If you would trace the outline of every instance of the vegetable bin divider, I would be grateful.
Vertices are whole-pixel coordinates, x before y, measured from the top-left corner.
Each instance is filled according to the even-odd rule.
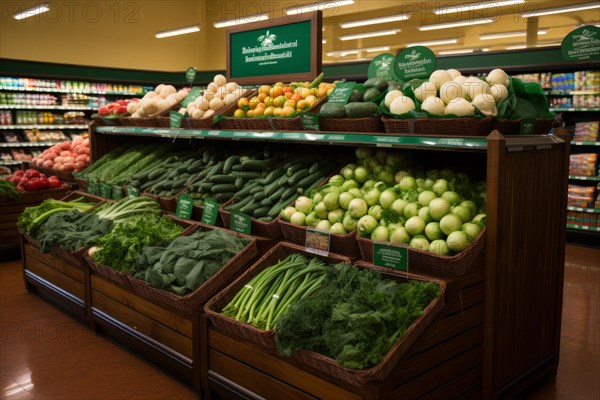
[[[469,247],[457,254],[451,256],[441,255],[431,252],[413,248],[409,248],[409,271],[418,273],[429,274],[437,276],[445,276],[454,277],[466,274],[480,254],[484,251],[486,239],[486,228],[484,228],[475,240],[471,243]],[[373,263],[373,240],[357,236],[358,245],[362,255],[362,259],[369,263]]]
[[[495,118],[494,116],[480,118],[472,117],[446,118],[442,117],[438,118],[396,118],[384,114],[381,118],[387,133],[392,134],[442,135],[473,136],[486,136],[491,132],[494,126]]]
[[[141,296],[154,301],[167,307],[177,309],[185,312],[190,313],[196,308],[202,306],[214,295],[233,279],[237,277],[259,254],[256,239],[251,236],[246,235],[225,229],[199,223],[194,223],[190,228],[186,230],[182,236],[188,236],[199,230],[221,230],[233,235],[251,240],[238,254],[234,256],[207,280],[192,292],[182,296],[176,294],[165,290],[153,287],[150,283],[129,274],[127,278],[134,291]]]
[[[292,363],[319,376],[326,375],[348,383],[354,385],[357,381],[365,384],[372,381],[382,381],[386,378],[412,346],[426,330],[443,310],[446,304],[446,285],[443,281],[411,273],[400,273],[396,270],[378,267],[363,261],[358,261],[352,267],[363,269],[372,269],[380,272],[382,277],[400,282],[406,282],[413,280],[432,282],[438,286],[441,291],[440,295],[433,299],[423,311],[422,315],[408,327],[402,337],[398,339],[385,356],[373,367],[362,370],[353,369],[342,366],[334,359],[315,352],[301,350],[295,353],[289,358]]]
[[[240,276],[234,281],[209,300],[204,307],[204,310],[217,330],[227,334],[265,347],[274,354],[277,354],[274,338],[275,334],[273,330],[265,330],[259,329],[249,324],[241,322],[223,315],[222,310],[249,281],[265,269],[277,263],[292,254],[299,253],[311,258],[318,258],[328,263],[347,263],[349,268],[352,262],[348,257],[331,253],[327,256],[316,255],[305,251],[304,247],[294,244],[286,242],[280,242],[269,250]]]

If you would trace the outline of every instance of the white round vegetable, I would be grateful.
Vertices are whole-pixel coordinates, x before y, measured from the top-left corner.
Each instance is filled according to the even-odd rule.
[[[203,117],[203,118],[207,118],[213,115],[215,112],[216,111],[210,109],[206,111],[205,110]]]
[[[403,95],[403,93],[399,90],[392,90],[386,94],[384,101],[385,106],[389,109],[390,106],[392,102],[395,98]]]
[[[207,91],[215,92],[219,89],[219,85],[218,84],[214,82],[210,82],[207,86]]]
[[[160,96],[164,98],[173,93],[176,93],[177,91],[175,87],[171,85],[165,85],[160,92]]]
[[[504,85],[500,84],[495,84],[490,87],[491,96],[492,95],[495,99],[498,104],[501,100],[505,100],[508,96],[508,91],[506,87]]]
[[[453,80],[457,77],[462,75],[458,70],[454,69],[448,69],[447,71],[451,76]]]
[[[165,86],[164,84],[161,84],[157,85],[154,91],[155,93],[160,95],[161,92]]]
[[[433,72],[429,78],[429,81],[434,83],[436,85],[436,89],[439,90],[444,83],[453,80],[453,78],[450,73],[445,70],[437,70]]]
[[[172,105],[168,103],[168,101],[164,99],[160,99],[156,100],[157,113],[160,113],[165,111],[171,107]]]
[[[229,93],[225,95],[224,102],[226,105],[236,101],[237,97],[235,94],[236,93]]]
[[[198,109],[194,109],[191,115],[192,117],[193,118],[198,119],[203,117],[205,113],[205,111]]]
[[[210,105],[209,101],[204,100],[203,102],[202,100],[198,106],[198,108],[204,111],[206,111],[210,109]]]
[[[141,100],[151,99],[152,98],[157,96],[157,93],[154,91],[149,91],[143,96]]]
[[[215,96],[215,92],[209,91],[205,91],[203,95],[204,99],[209,101],[213,99]]]
[[[491,84],[501,84],[505,86],[508,86],[509,82],[509,78],[507,74],[501,69],[495,69],[491,71],[490,72],[486,78],[490,85]]]
[[[440,91],[440,97],[446,104],[453,99],[463,97],[463,89],[460,84],[453,81],[448,81],[441,86]]]
[[[145,114],[146,115],[151,115],[157,112],[158,111],[158,107],[157,100],[153,98],[143,102],[141,106],[141,113]]]
[[[421,105],[421,109],[431,114],[436,115],[444,115],[445,109],[445,103],[441,98],[433,96],[435,97],[429,97],[425,99]]]
[[[390,105],[390,111],[391,113],[400,115],[416,109],[415,105],[412,99],[406,96],[399,96],[394,99]]]
[[[227,84],[226,82],[225,88],[227,91],[232,92],[238,89],[238,84],[234,82],[228,82]]]
[[[215,82],[218,86],[222,86],[226,84],[227,82],[226,77],[220,74],[216,74],[213,80],[214,84]]]
[[[437,88],[434,82],[424,82],[418,87],[414,90],[415,96],[418,100],[422,102],[428,97],[433,96],[437,96]]]
[[[466,94],[465,98],[468,100],[474,99],[477,95],[485,93],[487,94],[491,94],[489,84],[478,78],[473,76],[469,77],[464,81],[463,86],[466,90]]]
[[[209,106],[211,110],[216,111],[220,109],[224,106],[222,99],[216,97],[211,100],[210,101]]]
[[[165,100],[169,105],[170,106],[172,106],[178,103],[179,103],[179,96],[175,93],[171,93],[173,94],[168,95]]]
[[[496,116],[497,114],[496,100],[492,95],[484,93],[476,96],[471,103],[478,109],[486,116]]]
[[[130,102],[127,106],[127,112],[131,114],[135,113],[139,108],[140,107],[140,103],[138,102]]]
[[[448,115],[452,114],[460,117],[467,116],[473,116],[475,111],[474,106],[470,102],[463,98],[457,98],[450,101],[447,105],[445,110],[445,114]]]

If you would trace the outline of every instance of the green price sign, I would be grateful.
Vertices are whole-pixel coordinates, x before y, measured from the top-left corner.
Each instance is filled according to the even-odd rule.
[[[413,46],[402,50],[396,57],[394,65],[395,72],[398,78],[403,81],[407,81],[414,78],[428,78],[435,69],[436,63],[436,59],[434,53],[429,48],[422,46]]]
[[[310,113],[306,112],[301,114],[300,119],[303,129],[308,130],[319,130],[319,115],[314,113]]]
[[[388,243],[373,242],[373,250],[374,258],[373,263],[377,266],[391,268],[406,272],[408,271],[408,248],[406,247],[395,246]]]
[[[335,87],[328,99],[328,103],[333,103],[346,104],[350,96],[355,85],[355,82],[338,82]]]
[[[390,53],[385,53],[376,56],[372,60],[369,66],[368,71],[368,78],[380,77],[389,80],[393,80],[398,78],[394,69],[394,62],[395,56]]]
[[[193,208],[193,199],[188,195],[184,193],[178,199],[175,215],[178,217],[185,219],[189,219],[191,216]]]
[[[183,119],[183,115],[177,111],[170,111],[169,115],[170,121],[170,128],[180,128]]]
[[[533,135],[535,131],[536,127],[536,120],[534,119],[524,119],[520,121],[519,132],[522,135]]]
[[[231,212],[230,224],[229,228],[236,232],[247,234],[251,234],[251,217],[246,214],[236,211]]]
[[[593,60],[597,61],[600,60],[600,28],[593,25],[588,25],[575,29],[566,35],[561,44],[561,51],[564,58],[570,61]]]
[[[184,99],[180,104],[182,107],[186,107],[197,98],[201,96],[202,92],[200,88],[198,87],[192,87]]]
[[[201,218],[201,222],[208,225],[215,225],[217,220],[219,204],[215,200],[210,198],[206,198],[204,202],[202,217]]]
[[[103,198],[110,199],[111,197],[112,186],[111,184],[101,183],[100,186],[100,196],[105,197]]]
[[[114,200],[119,200],[123,198],[123,191],[121,187],[116,185],[113,185],[112,187],[111,198]]]
[[[185,76],[186,76],[186,80],[189,84],[190,83],[194,82],[196,75],[196,69],[193,67],[189,67],[186,71]]]
[[[132,186],[128,186],[127,189],[127,195],[133,197],[139,197],[139,189]]]
[[[93,179],[91,179],[88,181],[88,185],[87,189],[88,193],[95,195],[99,195],[99,189],[97,180]]]

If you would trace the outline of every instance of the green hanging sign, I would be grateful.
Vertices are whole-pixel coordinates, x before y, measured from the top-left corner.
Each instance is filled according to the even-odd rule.
[[[201,219],[201,222],[208,225],[215,225],[217,220],[219,204],[213,199],[209,198],[205,198],[203,207],[203,211]]]
[[[429,48],[422,46],[413,46],[402,50],[396,57],[394,64],[394,69],[398,78],[403,81],[407,81],[416,78],[428,78],[435,69],[436,63],[436,59],[434,53]]]
[[[567,34],[561,44],[561,51],[564,58],[569,61],[574,61],[591,60],[600,61],[600,28],[593,25],[588,25],[576,29]]]
[[[193,67],[189,67],[186,71],[185,75],[186,79],[187,82],[190,83],[194,82],[196,75],[196,69]]]
[[[247,214],[236,211],[231,211],[230,224],[229,228],[234,231],[245,234],[251,234],[251,217]]]
[[[388,243],[373,242],[373,255],[374,253],[373,261],[374,265],[382,267],[392,268],[398,270],[406,272],[408,271],[408,248],[406,247],[395,246]]]
[[[185,98],[184,98],[180,104],[182,107],[186,107],[197,98],[201,96],[202,94],[202,90],[198,87],[192,87],[189,91]]]
[[[193,207],[193,199],[188,195],[184,193],[178,197],[177,205],[175,215],[178,217],[185,219],[190,219],[192,213]]]
[[[373,58],[368,68],[368,78],[380,77],[389,80],[393,80],[398,79],[394,67],[394,62],[395,56],[390,53],[383,53],[385,54],[380,54]]]
[[[180,128],[183,119],[183,115],[177,111],[170,111],[169,114],[170,124],[170,128]]]
[[[333,103],[346,104],[348,101],[356,82],[338,82],[332,92],[329,96],[327,102],[329,103]]]

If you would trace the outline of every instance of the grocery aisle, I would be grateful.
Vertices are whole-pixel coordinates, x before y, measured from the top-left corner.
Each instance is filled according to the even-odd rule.
[[[20,261],[0,262],[0,320],[1,324],[0,369],[1,398],[9,400],[24,399],[196,399],[192,391],[105,339],[95,334],[36,296],[26,292],[23,285]],[[570,399],[600,400],[600,250],[576,246],[567,246],[561,352],[561,361],[556,381],[548,383],[529,398],[535,400]]]

